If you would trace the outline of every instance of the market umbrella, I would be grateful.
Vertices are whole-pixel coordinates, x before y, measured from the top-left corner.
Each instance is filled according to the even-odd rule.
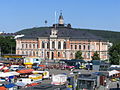
[[[13,84],[15,83],[9,83],[11,84],[3,85],[7,88],[11,88],[17,85]]]
[[[16,85],[19,86],[26,86],[28,84],[21,82],[17,82]]]

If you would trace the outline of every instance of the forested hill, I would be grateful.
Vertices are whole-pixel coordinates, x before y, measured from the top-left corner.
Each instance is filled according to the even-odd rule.
[[[86,32],[91,33],[97,36],[100,36],[105,39],[110,41],[110,42],[114,43],[118,42],[116,43],[120,42],[120,32],[111,31],[99,30],[85,29],[72,28],[75,30],[88,31]],[[18,34],[23,34],[27,35],[32,33],[35,32],[39,32],[41,30],[45,30],[49,28],[50,29],[49,27],[36,27],[34,28],[26,29],[16,32]]]
[[[105,30],[107,31],[104,30],[99,30],[85,29],[77,29],[80,30],[85,30],[95,35],[100,36],[106,39],[107,40],[108,40],[113,43],[117,43],[120,42],[120,32],[110,31]]]

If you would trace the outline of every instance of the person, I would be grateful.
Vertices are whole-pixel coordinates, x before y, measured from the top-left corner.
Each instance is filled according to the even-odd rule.
[[[117,83],[117,88],[119,88],[119,83]]]

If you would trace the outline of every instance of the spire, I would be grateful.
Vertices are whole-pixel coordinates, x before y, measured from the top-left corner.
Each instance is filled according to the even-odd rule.
[[[59,17],[59,24],[64,24],[64,18],[63,20],[62,10]]]

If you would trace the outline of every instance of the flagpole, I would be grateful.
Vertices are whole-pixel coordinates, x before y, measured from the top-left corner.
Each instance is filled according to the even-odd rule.
[[[55,12],[55,30],[56,28],[56,10]]]

